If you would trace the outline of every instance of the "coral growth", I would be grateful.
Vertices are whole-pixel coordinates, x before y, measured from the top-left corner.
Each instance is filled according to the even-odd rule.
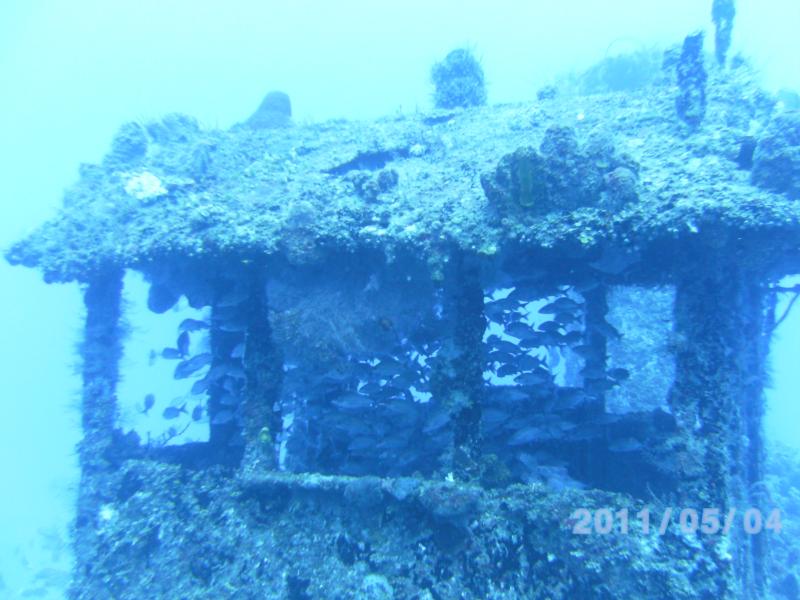
[[[494,173],[482,175],[481,182],[488,198],[502,212],[524,212],[532,214],[544,214],[557,210],[572,210],[584,206],[600,206],[611,209],[619,209],[623,204],[637,200],[637,165],[629,158],[616,154],[613,145],[605,139],[594,139],[584,145],[580,144],[573,128],[552,125],[546,132],[538,152],[531,147],[522,147],[501,159]]]
[[[257,110],[248,118],[245,124],[250,128],[255,129],[271,129],[285,127],[291,123],[291,104],[289,96],[285,93],[280,91],[271,91],[265,96]]]
[[[697,128],[705,116],[706,106],[706,89],[707,75],[703,63],[703,47],[704,35],[701,31],[686,37],[684,41],[681,54],[677,64],[677,81],[680,92],[676,100],[676,109],[679,117],[692,128]]]
[[[432,67],[431,78],[435,86],[434,103],[437,108],[451,108],[477,106],[486,104],[487,97],[483,70],[479,62],[468,49],[457,49],[450,52],[443,61],[437,63]]]
[[[726,61],[726,55],[731,43],[732,30],[735,13],[735,0],[714,0],[712,7],[712,19],[715,25],[715,55],[717,60],[720,65],[724,65]]]
[[[753,155],[753,165],[751,179],[753,183],[766,189],[787,194],[792,199],[800,199],[800,112],[792,111],[777,115],[768,126],[763,136],[758,140]]]

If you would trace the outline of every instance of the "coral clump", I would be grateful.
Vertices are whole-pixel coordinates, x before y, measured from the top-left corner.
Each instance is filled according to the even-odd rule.
[[[597,206],[614,210],[637,199],[638,166],[628,157],[617,155],[612,144],[597,140],[585,145],[580,144],[574,128],[552,125],[546,132],[538,151],[530,147],[522,147],[502,158],[494,172],[481,176],[481,182],[488,199],[503,213],[517,213],[544,214],[558,210],[572,210],[585,206]]]
[[[703,62],[703,49],[704,35],[702,31],[685,37],[679,60],[676,67],[679,93],[676,99],[676,109],[679,117],[692,128],[698,127],[704,118],[706,110],[706,92],[707,74]]]
[[[753,164],[751,176],[752,183],[766,189],[787,194],[792,199],[800,199],[800,111],[790,111],[778,115],[771,121],[764,134],[758,140],[753,155]]]
[[[134,122],[128,122],[121,126],[115,135],[112,141],[111,151],[106,158],[106,161],[127,164],[134,163],[141,159],[146,155],[148,147],[148,138],[146,133],[142,126]]]
[[[290,124],[292,115],[290,98],[286,93],[279,91],[271,91],[265,96],[257,110],[249,117],[245,123],[246,126],[253,129],[270,129],[286,127]]]
[[[435,86],[434,97],[435,107],[448,109],[462,107],[478,106],[486,104],[487,95],[483,70],[479,62],[468,49],[457,49],[450,52],[443,61],[437,63],[432,67],[431,78]]]

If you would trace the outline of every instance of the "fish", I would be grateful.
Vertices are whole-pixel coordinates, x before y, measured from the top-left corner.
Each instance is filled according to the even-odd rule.
[[[630,374],[629,371],[623,368],[611,368],[607,373],[608,376],[617,382],[623,381],[629,378]]]
[[[523,282],[517,282],[512,292],[510,292],[506,299],[508,299],[524,303],[530,302],[538,297],[541,297],[541,289],[540,285]]]
[[[204,367],[210,364],[212,360],[212,355],[209,353],[201,353],[191,358],[184,360],[177,365],[174,374],[174,379],[185,379]]]
[[[496,409],[489,408],[483,410],[481,416],[482,422],[489,426],[493,426],[501,424],[506,421],[507,421],[510,416],[507,412]]]
[[[154,406],[155,402],[155,396],[151,393],[147,393],[144,398],[144,408],[141,413],[147,415],[150,409]]]
[[[182,358],[180,351],[176,348],[167,347],[162,350],[161,354],[162,358],[169,360],[173,360]]]
[[[177,330],[182,333],[193,332],[209,328],[209,324],[206,321],[189,318],[182,320]]]
[[[189,332],[183,331],[179,336],[176,343],[177,350],[182,358],[188,356],[189,352],[190,341]]]
[[[382,386],[376,382],[372,381],[364,384],[359,388],[358,393],[367,395],[371,395],[376,394],[382,391]]]
[[[595,380],[604,378],[606,374],[605,370],[600,366],[584,366],[580,371],[580,375],[587,379]]]
[[[205,393],[208,389],[210,382],[208,375],[207,376],[194,382],[191,389],[191,395],[199,395]]]
[[[494,342],[490,342],[494,349],[500,352],[502,352],[510,355],[514,355],[519,352],[519,346],[515,343],[498,338]]]
[[[640,450],[644,447],[639,440],[632,438],[624,438],[613,441],[609,445],[609,449],[611,452],[620,453],[635,452]]]
[[[502,364],[503,363],[508,363],[514,361],[515,354],[510,353],[501,351],[493,351],[488,354],[487,359],[489,363],[493,363],[497,362]]]
[[[505,333],[521,340],[532,339],[536,337],[536,332],[531,325],[521,322],[516,322],[505,327]]]
[[[381,449],[388,450],[395,450],[402,449],[408,446],[409,440],[405,436],[396,435],[384,439],[379,443],[377,447]]]
[[[390,380],[399,373],[402,367],[400,363],[395,361],[383,361],[373,367],[372,368],[372,372],[381,379]]]
[[[516,365],[521,369],[526,370],[530,370],[538,368],[542,365],[542,361],[538,358],[526,353],[519,356],[516,360]]]
[[[555,401],[552,408],[555,410],[569,410],[574,409],[584,404],[589,398],[582,388],[568,387],[556,389]]]
[[[499,367],[496,371],[497,376],[501,377],[510,376],[519,373],[520,369],[513,364],[504,364]]]
[[[534,332],[529,338],[520,340],[519,347],[527,351],[544,346],[554,346],[560,344],[560,336],[557,334],[547,334],[539,332]]]
[[[610,275],[619,275],[641,260],[637,253],[628,253],[624,251],[605,248],[600,259],[589,263],[589,266],[598,271]]]
[[[224,409],[215,413],[212,418],[210,424],[213,425],[223,425],[232,422],[235,418],[235,413],[229,410]]]
[[[552,377],[550,373],[542,370],[534,372],[527,372],[517,375],[514,379],[515,382],[521,385],[542,385],[551,382]]]
[[[500,390],[498,396],[497,396],[499,400],[509,402],[522,402],[528,400],[530,396],[529,393],[524,392],[520,390],[515,389],[509,387]]]
[[[428,421],[423,429],[423,433],[432,433],[446,426],[450,421],[450,412],[442,410],[433,415]]]
[[[194,408],[191,415],[192,420],[196,422],[200,420],[202,418],[203,414],[203,409],[202,405],[198,405],[194,407]]]
[[[585,344],[581,344],[572,347],[571,349],[580,356],[584,358],[598,357],[602,354],[597,347],[593,345]]]
[[[371,400],[368,396],[364,396],[356,393],[349,393],[341,396],[332,402],[337,407],[343,410],[350,411],[358,411],[371,408],[372,404]]]
[[[391,419],[397,419],[402,418],[414,420],[417,417],[419,405],[410,398],[400,397],[391,399],[381,406],[383,412]]]
[[[567,344],[573,344],[578,342],[582,340],[583,336],[582,332],[575,330],[566,332],[568,333],[561,335],[561,342]]]
[[[163,418],[170,420],[174,419],[187,412],[185,408],[187,404],[185,404],[180,407],[174,406],[170,406],[166,407],[162,413]]]
[[[239,333],[247,331],[247,323],[240,319],[226,319],[221,321],[217,327],[221,331],[231,333]]]
[[[517,456],[518,461],[531,471],[535,471],[539,466],[539,462],[536,457],[537,456],[524,452],[520,452]]]
[[[501,323],[504,322],[509,311],[506,304],[501,304],[499,300],[496,302],[486,303],[484,306],[484,313],[490,320]]]
[[[554,321],[545,321],[538,326],[538,330],[545,333],[558,333],[561,328],[560,324]]]
[[[375,448],[377,444],[377,440],[375,438],[367,436],[358,436],[351,440],[348,445],[348,451],[353,452],[359,452],[373,448]]]
[[[583,305],[567,297],[560,297],[541,308],[537,311],[542,314],[555,314],[568,312],[569,313],[579,310]]]
[[[157,314],[162,314],[166,312],[174,306],[178,302],[180,295],[166,285],[162,284],[154,284],[149,287],[147,305],[149,310]]]
[[[214,304],[214,308],[227,308],[236,307],[240,305],[248,299],[250,295],[249,290],[235,288],[222,295],[220,299]]]
[[[218,401],[221,405],[228,406],[235,406],[239,404],[239,399],[236,395],[229,393],[225,393],[219,396]]]
[[[222,387],[228,392],[235,395],[241,391],[241,380],[236,379],[232,378],[224,377],[222,379]]]
[[[595,391],[607,391],[613,388],[617,385],[617,382],[605,378],[597,379],[588,378],[584,380],[587,386],[591,386],[591,389]]]
[[[596,289],[601,283],[601,279],[595,276],[591,276],[586,274],[580,276],[572,281],[572,289],[577,292],[584,293]]]
[[[603,319],[602,321],[594,322],[589,325],[589,329],[609,339],[620,339],[622,336],[620,332],[612,325]]]
[[[571,324],[580,321],[580,318],[578,314],[569,312],[560,312],[554,314],[552,321],[562,326]]]
[[[230,354],[231,358],[238,359],[242,359],[245,354],[245,346],[244,342],[240,342],[232,349]]]
[[[226,377],[238,380],[246,380],[247,377],[245,371],[241,367],[234,365],[227,364],[223,365],[224,373]]]
[[[537,440],[549,437],[545,431],[538,427],[534,426],[530,426],[519,430],[509,438],[508,444],[513,446],[529,444]]]
[[[563,467],[540,466],[538,469],[539,474],[546,482],[549,487],[556,491],[562,491],[566,489],[585,489],[587,485],[569,476],[567,469]]]

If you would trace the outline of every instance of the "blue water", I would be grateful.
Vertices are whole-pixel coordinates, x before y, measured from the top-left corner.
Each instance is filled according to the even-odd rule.
[[[483,60],[491,104],[526,100],[560,74],[589,67],[615,45],[674,44],[690,31],[710,28],[710,1],[676,0],[660,2],[565,0],[556,3],[509,1],[378,2],[228,2],[223,10],[214,3],[141,1],[135,2],[8,0],[0,5],[0,130],[4,141],[0,150],[0,245],[5,247],[57,210],[63,189],[75,180],[80,162],[99,162],[120,123],[178,111],[196,116],[205,126],[226,128],[250,114],[269,88],[290,92],[296,122],[333,118],[364,119],[430,108],[429,66],[452,48],[469,44]],[[74,447],[79,438],[75,347],[82,322],[80,295],[77,286],[44,286],[37,273],[0,263],[0,380],[2,384],[0,442],[0,598],[17,598],[39,589],[43,598],[60,598],[71,561],[67,541],[78,475]],[[767,89],[800,88],[800,53],[796,45],[800,6],[796,0],[742,0],[738,4],[732,52],[744,52],[763,72]],[[800,349],[800,310],[781,326],[773,347],[773,388],[769,393],[768,436],[800,447],[795,425],[800,420],[798,353]],[[138,396],[145,386],[134,378],[125,382]]]

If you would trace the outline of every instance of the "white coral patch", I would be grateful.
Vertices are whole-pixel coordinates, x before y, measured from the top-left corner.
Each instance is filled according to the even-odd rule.
[[[145,172],[129,177],[125,185],[125,190],[127,194],[139,200],[144,200],[159,197],[167,194],[168,192],[158,177],[148,172]]]
[[[101,506],[98,516],[101,522],[108,522],[114,519],[116,515],[116,511],[110,504],[105,504]]]

